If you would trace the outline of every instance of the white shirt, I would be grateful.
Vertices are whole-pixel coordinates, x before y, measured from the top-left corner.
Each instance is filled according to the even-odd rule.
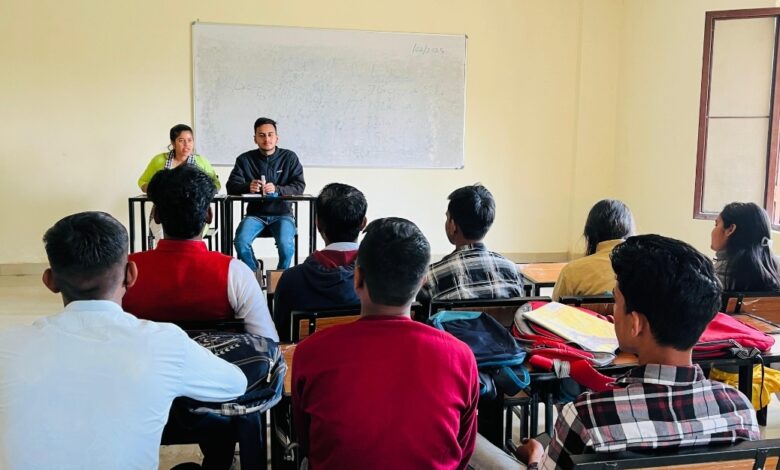
[[[76,301],[67,305],[63,312],[37,320],[32,326],[17,327],[0,331],[0,469],[157,469],[161,435],[173,398],[186,395],[198,400],[222,402],[243,394],[247,385],[246,378],[239,368],[220,359],[193,341],[176,325],[139,320],[112,301]]]
[[[230,261],[228,272],[228,300],[235,314],[235,318],[243,319],[246,332],[262,336],[278,342],[279,337],[269,311],[266,298],[259,285],[254,272],[243,262],[235,258]]]

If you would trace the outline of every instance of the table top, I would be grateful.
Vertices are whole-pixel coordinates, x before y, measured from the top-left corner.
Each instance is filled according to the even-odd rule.
[[[266,200],[271,201],[275,200],[294,201],[312,201],[316,200],[316,196],[309,194],[288,195],[268,197],[258,193],[259,194],[226,195],[226,201],[241,201]]]
[[[266,199],[270,200],[277,199],[292,201],[309,201],[316,200],[316,196],[309,194],[290,195],[278,196],[271,198],[258,194],[233,195],[223,194],[217,194],[212,198],[215,200],[245,200]],[[147,201],[149,199],[147,194],[140,194],[135,196],[131,196],[128,200],[135,201]]]
[[[550,283],[554,284],[557,280],[562,269],[567,263],[564,262],[560,263],[541,263],[519,264],[517,266],[520,273],[523,277],[532,283],[536,284],[543,283]]]

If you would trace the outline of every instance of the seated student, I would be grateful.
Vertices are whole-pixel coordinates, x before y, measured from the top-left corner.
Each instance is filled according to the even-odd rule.
[[[771,251],[772,244],[769,217],[764,209],[753,203],[734,202],[726,205],[716,219],[711,235],[711,248],[716,251],[715,271],[725,290],[747,292],[780,292],[780,261]],[[752,402],[757,410],[769,405],[771,394],[779,391],[780,372],[775,369],[766,368],[753,376],[753,389]],[[721,365],[710,370],[710,378],[732,385],[738,385],[738,368],[734,366]]]
[[[719,308],[721,290],[710,261],[687,243],[657,235],[630,237],[612,251],[611,260],[617,280],[614,290],[615,302],[614,326],[621,350],[637,354],[640,365],[616,380],[614,390],[596,393],[586,392],[562,408],[555,426],[555,434],[545,452],[533,438],[520,447],[519,458],[531,463],[540,462],[539,468],[568,468],[571,464],[570,455],[590,452],[605,452],[642,449],[671,448],[760,439],[755,413],[744,395],[732,387],[706,379],[700,367],[692,364],[691,350]]]
[[[127,259],[128,235],[123,225],[106,213],[85,212],[63,218],[45,233],[44,242],[50,266],[43,274],[43,282],[52,292],[61,294],[65,308],[60,313],[37,320],[32,326],[14,327],[0,332],[0,469],[43,469],[66,468],[101,469],[134,468],[154,469],[158,467],[161,434],[173,399],[182,395],[205,401],[226,401],[244,393],[247,383],[241,369],[220,359],[193,341],[175,325],[142,321],[120,309],[121,298],[138,276],[136,265]]]
[[[141,273],[135,285],[129,289],[123,300],[123,309],[143,319],[168,322],[228,319],[235,317],[244,319],[246,331],[278,341],[278,336],[270,316],[265,298],[252,271],[238,260],[217,252],[208,251],[201,239],[204,227],[212,218],[210,203],[216,190],[212,180],[207,174],[189,165],[184,165],[172,170],[162,170],[155,174],[148,186],[148,194],[156,207],[155,218],[162,223],[165,236],[153,250],[131,254],[129,258],[138,266]]]
[[[474,355],[467,346],[450,335],[410,319],[410,306],[421,284],[430,255],[429,242],[413,223],[399,218],[378,219],[368,225],[360,247],[354,277],[356,291],[361,300],[362,319],[315,333],[297,346],[292,378],[292,404],[298,439],[313,469],[361,468],[382,469],[463,469],[473,452],[476,435],[476,409],[479,393],[478,377]]]
[[[323,250],[312,253],[303,263],[286,270],[279,279],[274,295],[274,322],[283,341],[291,341],[290,333],[291,311],[296,310],[354,304],[358,304],[360,300],[355,293],[353,278],[355,262],[358,246],[357,241],[359,233],[366,225],[367,202],[362,192],[351,186],[332,182],[323,188],[316,200],[317,228],[326,245]]]
[[[562,270],[553,290],[552,299],[557,300],[564,296],[599,295],[608,293],[614,288],[615,278],[610,263],[609,256],[613,249],[627,237],[633,235],[635,230],[634,219],[628,207],[622,201],[606,199],[598,202],[593,206],[588,215],[583,234],[587,243],[586,256],[568,263]]]
[[[726,291],[761,292],[780,291],[780,258],[773,256],[769,217],[764,209],[753,203],[734,202],[726,205],[718,216],[711,234],[711,248],[716,251],[715,270]]]
[[[427,280],[418,296],[422,300],[496,299],[500,298],[521,297],[524,293],[521,279],[516,264],[497,253],[489,251],[482,242],[493,223],[495,216],[495,204],[492,194],[484,186],[478,184],[457,189],[450,194],[445,226],[445,231],[450,242],[456,246],[455,251],[429,267],[426,274]]]

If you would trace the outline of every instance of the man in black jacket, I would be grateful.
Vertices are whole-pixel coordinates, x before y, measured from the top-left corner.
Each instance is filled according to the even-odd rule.
[[[246,152],[237,157],[235,165],[226,184],[227,194],[236,195],[249,193],[274,194],[279,196],[302,194],[305,187],[303,169],[295,152],[277,147],[278,138],[276,124],[272,119],[261,117],[254,122],[254,140],[259,149]],[[257,271],[258,265],[252,247],[253,240],[268,226],[276,242],[279,258],[277,269],[285,269],[289,267],[294,253],[295,224],[292,215],[290,204],[279,200],[265,199],[249,202],[246,216],[240,223],[236,233],[234,244],[239,259],[248,265],[253,271]]]

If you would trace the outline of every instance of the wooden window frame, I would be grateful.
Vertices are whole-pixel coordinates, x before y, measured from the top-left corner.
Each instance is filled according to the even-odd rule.
[[[775,44],[772,68],[773,72],[771,90],[769,116],[769,128],[764,206],[770,216],[773,229],[780,230],[780,222],[775,215],[774,205],[776,195],[780,200],[780,190],[777,186],[778,152],[778,142],[780,127],[780,65],[780,16],[780,8],[762,8],[756,9],[714,11],[706,12],[703,54],[698,135],[697,157],[693,217],[697,219],[715,220],[719,212],[704,212],[702,207],[704,195],[704,174],[706,162],[708,128],[714,28],[715,20],[732,20],[775,17],[776,21],[775,32]]]

